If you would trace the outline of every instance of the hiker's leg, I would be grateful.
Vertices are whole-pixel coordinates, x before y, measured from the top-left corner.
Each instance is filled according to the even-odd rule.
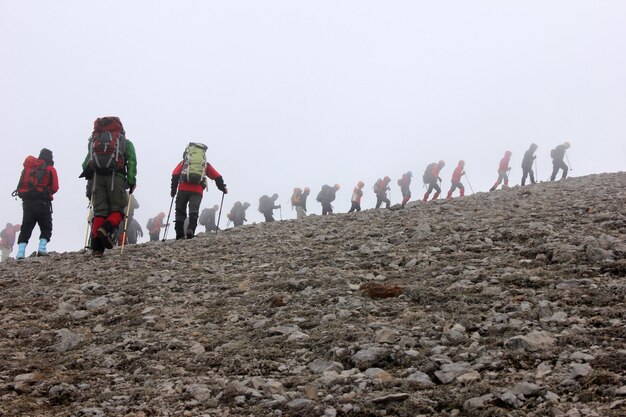
[[[187,216],[187,205],[189,200],[190,194],[188,191],[178,191],[176,196],[175,207],[175,225],[176,239],[181,239],[185,237],[184,223]]]
[[[197,224],[199,212],[200,205],[202,200],[202,194],[197,193],[193,193],[189,198],[189,223],[187,231],[188,234],[194,235]]]
[[[561,167],[563,171],[561,180],[562,179],[564,179],[567,177],[569,169],[568,165],[563,161],[561,161]]]
[[[556,178],[560,166],[559,162],[553,160],[553,168],[551,176],[550,181],[554,181]]]
[[[24,199],[22,203],[23,207],[23,215],[20,232],[17,243],[28,243],[29,240],[32,234],[32,232],[37,222],[36,211],[36,201],[25,200]]]
[[[52,206],[50,201],[42,202],[38,208],[38,222],[40,229],[40,239],[44,239],[49,242],[51,238],[53,226],[52,219]]]

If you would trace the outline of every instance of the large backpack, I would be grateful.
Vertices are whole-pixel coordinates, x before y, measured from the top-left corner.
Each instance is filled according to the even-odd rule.
[[[150,231],[151,231],[154,225],[154,218],[150,218],[147,223],[146,226],[147,230]]]
[[[430,163],[432,164],[429,164],[424,172],[423,177],[423,182],[426,184],[433,182],[436,179],[433,174],[433,171],[434,167],[438,164],[434,163]]]
[[[383,190],[385,188],[383,184],[383,181],[380,177],[375,183],[373,187],[373,190],[375,194],[380,194]]]
[[[118,117],[104,117],[96,119],[94,123],[94,130],[89,140],[89,165],[97,174],[109,175],[115,172],[125,172],[125,167],[126,163],[124,155],[126,150],[126,141],[125,132],[122,123]]]
[[[556,155],[556,150],[557,152],[556,148],[555,148],[551,150],[550,153],[551,158],[553,158],[554,159]]]
[[[300,205],[302,193],[302,190],[298,188],[295,188],[293,193],[291,197],[291,203],[292,207]]]
[[[47,165],[45,161],[32,156],[29,156],[24,160],[22,173],[19,180],[17,188],[12,194],[12,196],[18,196],[23,199],[42,197],[49,197],[49,187],[50,181],[45,182]]]
[[[187,146],[184,155],[183,165],[181,173],[181,181],[184,182],[194,184],[203,184],[205,179],[205,174],[207,162],[206,159],[206,154],[207,146],[201,143],[192,143]]]
[[[262,213],[268,212],[269,211],[273,209],[273,203],[272,199],[268,196],[267,195],[263,195],[259,200],[259,206],[258,211]]]
[[[328,185],[323,185],[322,189],[321,189],[316,198],[318,202],[328,203],[333,201],[334,199],[334,188]]]

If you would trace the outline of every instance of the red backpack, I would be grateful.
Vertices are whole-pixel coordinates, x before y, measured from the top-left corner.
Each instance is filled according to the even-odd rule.
[[[51,181],[46,176],[46,170],[47,166],[45,161],[32,156],[28,156],[23,163],[24,168],[23,168],[17,188],[12,194],[12,196],[18,196],[23,199],[42,197],[50,197],[49,186]]]
[[[126,162],[124,156],[126,148],[126,141],[125,132],[122,123],[118,117],[104,117],[96,119],[94,123],[94,130],[89,140],[89,165],[97,174],[109,175],[115,172],[125,172],[125,166]]]

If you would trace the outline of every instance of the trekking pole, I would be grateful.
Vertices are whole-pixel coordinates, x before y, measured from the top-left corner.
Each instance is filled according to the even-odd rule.
[[[566,152],[565,154],[565,158],[566,157],[570,172],[571,171],[573,171],[573,168],[572,167],[568,156]]]
[[[169,208],[164,235],[162,241],[164,242],[166,239],[167,234],[169,226],[170,217],[175,196],[173,196],[171,200],[170,208]]]
[[[90,218],[92,214],[93,208],[93,203],[95,191],[96,179],[97,173],[94,173],[92,180],[92,184],[89,203],[88,207],[87,222],[87,230],[85,240],[84,249],[87,249],[88,247],[90,231],[92,223],[90,222]]]
[[[474,192],[470,182],[466,174],[464,174],[465,177],[467,181],[469,186],[472,193],[473,195],[474,193]]]
[[[216,227],[216,236],[219,230],[219,225],[221,217],[221,215],[223,204],[225,194],[223,191],[222,195],[219,212],[218,219]]]
[[[126,210],[124,225],[122,236],[121,255],[123,255],[125,245],[127,229],[128,221],[132,199],[132,194],[129,194],[128,204]]]

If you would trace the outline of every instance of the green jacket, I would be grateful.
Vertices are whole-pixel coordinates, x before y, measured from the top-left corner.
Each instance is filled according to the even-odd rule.
[[[133,144],[130,140],[126,139],[126,147],[125,151],[124,156],[126,163],[126,173],[118,172],[116,174],[122,177],[125,177],[129,186],[136,185],[137,166],[137,162],[135,148]],[[90,157],[89,151],[82,164],[83,172],[85,172],[88,166]]]

